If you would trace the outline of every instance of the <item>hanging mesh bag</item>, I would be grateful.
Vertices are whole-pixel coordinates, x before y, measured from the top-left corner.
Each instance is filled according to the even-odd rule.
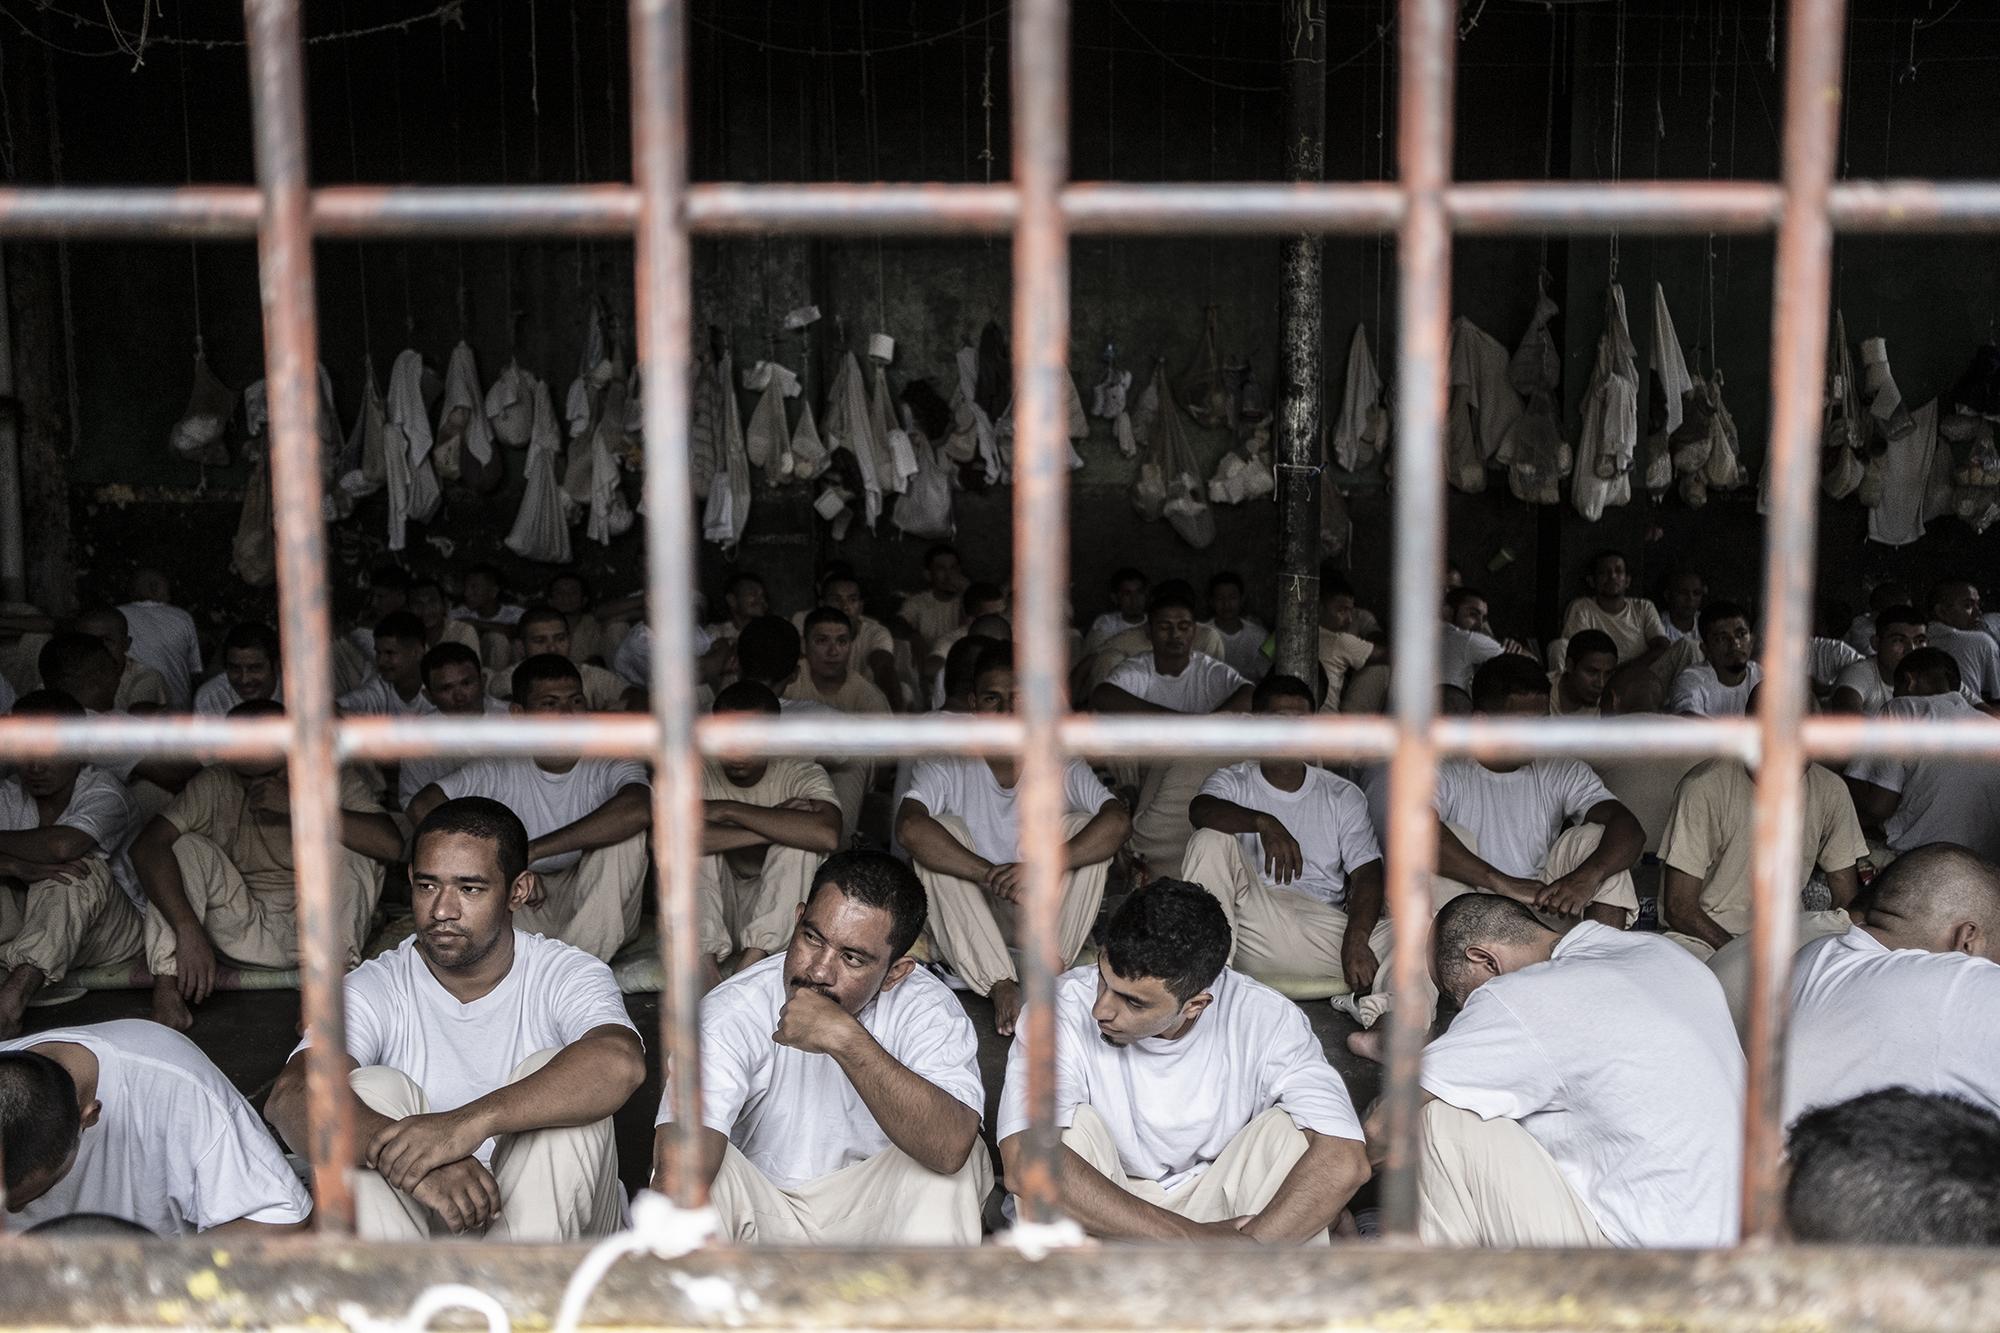
[[[236,408],[237,393],[220,382],[209,369],[200,347],[196,350],[193,383],[186,407],[169,432],[169,445],[176,457],[205,466],[223,466],[230,461],[225,429]]]
[[[1230,389],[1217,342],[1217,308],[1212,304],[1206,308],[1203,333],[1189,362],[1174,387],[1189,416],[1204,428],[1218,428],[1228,424],[1231,400]]]

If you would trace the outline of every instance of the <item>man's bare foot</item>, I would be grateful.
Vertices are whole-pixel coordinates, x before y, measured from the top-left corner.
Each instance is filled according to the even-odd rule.
[[[153,993],[152,1016],[153,1021],[176,1030],[185,1032],[192,1027],[193,1017],[192,1012],[179,992],[177,978],[170,975],[156,978]]]
[[[41,987],[43,976],[39,968],[23,966],[14,970],[0,986],[0,1041],[19,1035],[28,1002]]]
[[[1012,980],[1002,980],[994,985],[989,994],[995,1013],[995,1029],[1000,1036],[1013,1036],[1022,1007],[1022,994],[1019,984]]]
[[[1346,1039],[1346,1043],[1351,1053],[1379,1064],[1385,1062],[1386,1056],[1382,1034],[1372,1031],[1361,1031],[1350,1034]]]

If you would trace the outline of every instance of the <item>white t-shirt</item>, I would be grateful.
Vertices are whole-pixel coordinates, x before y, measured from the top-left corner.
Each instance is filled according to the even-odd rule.
[[[1795,955],[1783,1119],[1787,1127],[1807,1109],[1836,1104],[1864,1093],[1895,1086],[1962,1097],[2000,1114],[2000,964],[1963,954],[1888,948],[1861,926],[1852,926],[1844,933],[1813,940]]]
[[[120,850],[141,821],[142,812],[126,787],[105,770],[86,764],[79,769],[68,804],[53,823],[88,835],[96,845],[97,854],[111,856]],[[17,775],[0,780],[0,832],[26,832],[41,827],[39,810],[33,796],[24,789]]]
[[[223,716],[245,701],[229,681],[227,674],[223,672],[204,682],[195,693],[192,710],[197,716]],[[282,703],[282,679],[274,683],[271,701]]]
[[[1895,697],[1892,685],[1881,680],[1877,658],[1870,656],[1855,662],[1841,671],[1834,684],[1835,691],[1851,689],[1861,698],[1862,711],[1865,716],[1875,716]]]
[[[425,716],[437,713],[437,709],[421,686],[413,700],[404,700],[386,680],[378,675],[371,675],[361,686],[337,698],[337,706],[342,713],[364,715],[407,716]]]
[[[1093,965],[1074,968],[1056,979],[1056,1125],[1068,1128],[1079,1106],[1088,1105],[1100,1116],[1118,1147],[1121,1166],[1130,1179],[1153,1181],[1171,1193],[1197,1179],[1251,1120],[1274,1107],[1283,1107],[1298,1128],[1334,1137],[1361,1141],[1363,1134],[1346,1086],[1330,1065],[1301,1008],[1271,988],[1227,967],[1207,989],[1214,1001],[1179,1039],[1149,1038],[1121,1047],[1104,1042],[1091,1011],[1097,996],[1099,969]],[[995,1133],[1001,1141],[1028,1128],[1025,1023],[1011,1045]]]
[[[1438,1099],[1487,1119],[1516,1119],[1553,1158],[1562,1175],[1615,1245],[1672,1248],[1727,1246],[1737,1241],[1745,1065],[1722,988],[1708,968],[1679,946],[1656,934],[1620,931],[1586,920],[1557,941],[1552,959],[1490,980],[1474,991],[1447,1031],[1424,1050],[1420,1085]]]
[[[510,808],[521,819],[532,841],[591,815],[626,786],[651,787],[644,765],[632,760],[580,759],[568,773],[549,773],[529,758],[498,757],[472,761],[434,784],[449,798],[476,796],[491,798]],[[581,859],[582,852],[575,851],[537,860],[530,868],[542,873],[567,870]]]
[[[1203,782],[1199,793],[1277,817],[1300,846],[1303,864],[1298,878],[1281,887],[1335,907],[1345,904],[1347,879],[1353,871],[1382,857],[1370,822],[1367,799],[1356,785],[1322,768],[1307,766],[1301,788],[1293,793],[1276,788],[1263,775],[1260,764],[1252,760],[1216,770]],[[1256,833],[1236,834],[1252,865],[1263,866],[1262,842]]]
[[[1203,622],[1199,628],[1214,631],[1222,641],[1224,649],[1222,657],[1226,664],[1252,682],[1260,680],[1272,668],[1272,660],[1261,651],[1271,634],[1263,625],[1248,617],[1244,617],[1240,629],[1233,633],[1224,632],[1215,622]]]
[[[1250,682],[1222,661],[1196,651],[1178,676],[1165,676],[1158,671],[1152,651],[1127,659],[1111,672],[1105,682],[1154,705],[1185,714],[1210,714]]]
[[[1570,823],[1580,821],[1592,806],[1615,799],[1588,764],[1572,759],[1536,760],[1510,772],[1496,772],[1468,759],[1440,764],[1434,806],[1441,820],[1472,835],[1478,857],[1504,874],[1526,879],[1539,879],[1553,843]]]
[[[169,1028],[144,1020],[123,1019],[82,1027],[52,1029],[0,1043],[0,1051],[21,1051],[61,1042],[89,1049],[99,1065],[97,1097],[103,1107],[97,1124],[83,1131],[74,1168],[54,1188],[21,1211],[18,1224],[27,1227],[77,1212],[101,1213],[135,1222],[163,1236],[178,1236],[241,1220],[277,1225],[301,1222],[311,1213],[310,1195],[287,1164],[281,1148],[241,1094],[190,1040]]]
[[[204,670],[198,635],[193,619],[186,610],[156,601],[137,601],[120,606],[130,637],[129,654],[158,672],[165,683],[170,708],[187,709],[191,696],[192,683]]]
[[[710,991],[700,1005],[704,1126],[723,1134],[776,1187],[792,1189],[885,1151],[892,1143],[834,1058],[779,1045],[772,1036],[789,995],[784,983],[783,953],[753,965]],[[958,1000],[945,984],[921,966],[863,1008],[856,1020],[894,1061],[983,1116],[985,1097],[979,1070],[977,1033]],[[670,1080],[655,1125],[675,1119]]]
[[[462,604],[451,609],[448,614],[450,619],[471,622],[483,621],[488,623],[512,625],[517,624],[526,610],[519,605],[500,604],[491,615],[481,614]]]
[[[1130,630],[1144,627],[1148,623],[1143,614],[1137,621],[1127,621],[1119,611],[1113,610],[1102,614],[1095,619],[1085,637],[1081,652],[1086,655],[1097,652],[1113,639]]]
[[[1840,677],[1843,672],[1860,661],[1863,656],[1841,640],[1816,636],[1808,640],[1807,655],[1809,674],[1817,687],[1827,688]]]
[[[1616,614],[1605,611],[1590,595],[1571,601],[1565,613],[1561,637],[1568,640],[1584,629],[1598,629],[1611,636],[1620,664],[1644,654],[1652,640],[1666,638],[1661,616],[1655,604],[1643,598],[1627,597],[1622,609]]]
[[[1928,626],[1926,636],[1928,647],[1941,649],[1953,657],[1960,670],[1962,685],[1982,700],[2000,699],[2000,643],[1982,630],[1961,631],[1933,620]]]
[[[964,820],[972,839],[971,850],[978,856],[997,865],[1020,861],[1017,787],[1002,787],[985,760],[974,757],[946,757],[917,761],[906,799],[917,801],[933,816],[952,815]],[[1085,762],[1070,758],[1064,765],[1062,787],[1065,813],[1093,814],[1115,798]]]
[[[454,773],[467,762],[463,755],[441,755],[422,757],[406,757],[398,763],[398,789],[399,805],[405,808],[423,787]],[[483,716],[504,716],[512,711],[505,702],[482,695]],[[431,712],[437,712],[435,705],[431,704]]]
[[[1502,654],[1503,646],[1490,636],[1445,623],[1441,627],[1442,632],[1438,670],[1440,684],[1452,686],[1470,694],[1473,676],[1480,665]]]
[[[458,1109],[509,1083],[516,1067],[537,1052],[566,1047],[600,1026],[620,1026],[635,1031],[610,968],[590,954],[557,940],[515,929],[513,966],[492,992],[463,1005],[435,978],[412,936],[395,949],[361,964],[345,978],[347,1054],[361,1067],[387,1066],[404,1074],[422,1089],[433,1114]],[[489,1138],[475,1152],[481,1163],[490,1163],[496,1143]],[[292,1054],[312,1044],[309,1033]]]
[[[1898,758],[1887,756],[1855,759],[1846,770],[1847,776],[1901,794],[1901,800],[1883,828],[1889,847],[1900,853],[1936,841],[1960,843],[1989,860],[2000,859],[2000,767],[1975,760],[1944,757]],[[1957,694],[1893,698],[1881,711],[1882,717],[1925,717],[1972,726],[2000,726]]]
[[[1669,714],[1715,717],[1743,716],[1747,713],[1750,694],[1762,680],[1759,663],[1748,662],[1743,680],[1734,686],[1722,684],[1713,665],[1705,662],[1683,669],[1673,679],[1665,704],[1665,711]]]
[[[1854,617],[1843,637],[1845,642],[1862,654],[1872,654],[1874,650],[1875,621],[1873,615],[1861,614]]]
[[[632,625],[619,644],[609,665],[616,674],[630,685],[650,689],[651,636],[649,626],[642,621]],[[706,653],[713,644],[712,638],[697,625],[693,633],[692,652],[698,657]]]

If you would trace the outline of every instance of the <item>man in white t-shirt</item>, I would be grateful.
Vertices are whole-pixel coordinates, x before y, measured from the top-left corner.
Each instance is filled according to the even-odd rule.
[[[894,707],[899,706],[904,694],[904,685],[898,674],[894,636],[881,622],[865,613],[865,602],[860,583],[851,572],[843,568],[828,572],[820,585],[818,605],[830,607],[847,615],[853,628],[852,668],[877,686]],[[801,611],[792,618],[794,627],[802,632],[806,612]]]
[[[1743,716],[1747,713],[1749,696],[1761,680],[1761,668],[1754,660],[1757,640],[1746,609],[1730,601],[1712,601],[1703,608],[1699,618],[1705,660],[1684,668],[1671,680],[1665,710],[1676,715],[1711,717]]]
[[[1620,666],[1651,667],[1671,646],[1656,606],[1647,599],[1626,596],[1631,581],[1623,554],[1605,549],[1592,555],[1584,582],[1591,595],[1574,599],[1565,610],[1561,636],[1565,641],[1585,629],[1598,629],[1608,634],[1616,645]]]
[[[483,666],[477,650],[459,641],[443,641],[425,652],[420,664],[425,696],[438,715],[458,717],[503,716],[509,712],[508,705],[485,693]],[[398,807],[407,810],[415,796],[426,786],[458,770],[466,761],[463,755],[441,754],[404,757],[397,766]]]
[[[698,883],[702,955],[733,972],[752,966],[785,946],[820,862],[841,847],[841,814],[832,784],[819,764],[799,759],[727,758],[704,761],[704,828]],[[780,702],[768,688],[754,681],[740,680],[722,690],[713,709],[716,714],[780,715]]]
[[[1056,1123],[1063,1131],[1058,1175],[1062,1211],[1095,1237],[1116,1240],[1326,1243],[1328,1229],[1369,1174],[1353,1103],[1297,1004],[1225,964],[1232,941],[1216,897],[1195,884],[1160,879],[1129,899],[1110,920],[1098,962],[1056,978]],[[1017,1193],[1028,1125],[1026,1038],[1016,1035],[995,1130],[1010,1191]]]
[[[499,570],[491,564],[483,563],[472,567],[463,578],[461,603],[450,611],[451,618],[469,623],[479,633],[482,655],[488,668],[499,669],[511,662],[513,657],[512,632],[523,611],[521,606],[504,602],[502,595],[503,581]]]
[[[0,1044],[0,1156],[4,1156],[7,1207],[27,1227],[80,1213],[117,1217],[164,1237],[221,1230],[248,1238],[303,1229],[312,1201],[250,1105],[211,1061],[187,1038],[151,1022],[127,1019],[80,1027],[53,1029]]]
[[[976,992],[993,1000],[997,1033],[1012,1036],[1021,1005],[1019,978],[1009,948],[1018,936],[1017,910],[1027,891],[1016,806],[1019,760],[1011,756],[943,757],[918,761],[897,815],[896,838],[909,853],[930,901],[930,935],[944,961]],[[1064,967],[1079,954],[1096,919],[1111,861],[1132,827],[1127,810],[1081,759],[1066,760],[1063,780],[1065,864],[1058,932]],[[1016,709],[1018,691],[1012,644],[993,644],[982,652],[974,673],[975,712],[1010,716]]]
[[[1193,828],[1180,876],[1212,892],[1222,905],[1232,933],[1232,966],[1270,984],[1317,983],[1336,992],[1336,1000],[1369,1027],[1387,1009],[1387,994],[1372,994],[1391,945],[1391,931],[1383,910],[1383,867],[1364,796],[1352,782],[1298,760],[1263,760],[1219,768],[1206,779],[1189,809]],[[1258,684],[1252,704],[1253,715],[1311,717],[1316,709],[1311,689],[1295,677],[1272,674]]]
[[[1699,640],[1699,614],[1706,600],[1708,589],[1704,578],[1698,571],[1682,570],[1671,576],[1664,585],[1661,621],[1662,632],[1671,644],[1687,639]]]
[[[1877,716],[1895,695],[1895,679],[1898,666],[1911,651],[1928,646],[1926,622],[1914,606],[1902,605],[1889,607],[1875,617],[1871,641],[1874,655],[1851,664],[1836,677],[1830,703],[1831,712]]]
[[[693,1168],[705,1180],[725,1238],[740,1243],[884,1244],[978,1244],[992,1167],[978,1132],[984,1104],[976,1031],[948,987],[905,955],[926,923],[923,891],[908,867],[883,853],[851,850],[831,856],[819,869],[785,953],[764,960],[710,991],[701,1004],[702,1103]],[[671,1080],[657,1119],[652,1188],[672,1195],[684,1165],[674,1147]]]
[[[1418,1170],[1419,1234],[1429,1244],[1499,1247],[1720,1247],[1737,1240],[1745,1064],[1720,988],[1707,970],[1683,950],[1651,933],[1618,931],[1584,921],[1562,935],[1545,927],[1521,904],[1490,896],[1467,896],[1444,905],[1433,924],[1433,974],[1462,1010],[1422,1055],[1423,1140]],[[1370,1119],[1371,1151],[1386,1154],[1377,1121]]]
[[[356,1130],[353,1181],[359,1233],[366,1240],[422,1239],[443,1233],[493,1240],[559,1242],[608,1235],[622,1224],[623,1204],[611,1117],[646,1078],[643,1048],[608,966],[577,949],[517,927],[517,914],[536,890],[525,827],[500,802],[468,797],[434,807],[414,834],[410,877],[416,933],[394,950],[357,967],[345,980],[346,1049]],[[307,1151],[306,1051],[315,1038],[309,1030],[278,1077],[265,1114],[296,1152]]]
[[[969,581],[963,570],[958,552],[949,544],[934,544],[926,550],[923,562],[926,588],[905,597],[898,608],[900,616],[915,632],[918,638],[917,658],[920,662],[932,655],[933,645],[942,640],[963,622],[962,598]]]
[[[1548,920],[1580,917],[1618,928],[1629,927],[1638,914],[1637,894],[1630,872],[1644,848],[1644,829],[1583,761],[1544,759],[1527,762],[1448,761],[1440,766],[1434,802],[1441,825],[1434,906],[1469,892],[1502,895],[1549,915]],[[1475,677],[1474,707],[1477,713],[1543,717],[1547,707],[1547,678],[1534,659],[1509,654],[1482,665]]]
[[[477,759],[420,790],[407,806],[410,822],[418,824],[444,800],[475,796],[495,800],[517,813],[530,832],[529,860],[539,889],[516,909],[521,928],[559,939],[607,961],[638,931],[644,881],[649,866],[650,784],[644,766],[635,761],[544,757]],[[572,716],[588,711],[576,664],[553,654],[529,658],[516,668],[514,713],[540,716]]]
[[[1319,711],[1330,713],[1342,711],[1350,676],[1386,662],[1385,649],[1362,635],[1361,620],[1367,613],[1359,609],[1352,586],[1328,562],[1323,563],[1320,574],[1317,658],[1325,679],[1325,694]]]
[[[1255,619],[1244,614],[1244,589],[1241,576],[1232,571],[1221,571],[1211,577],[1208,587],[1209,619],[1201,628],[1213,629],[1222,637],[1223,645],[1222,660],[1253,683],[1268,673],[1273,663],[1263,650],[1271,632]]]
[[[1504,645],[1493,635],[1489,620],[1489,604],[1483,593],[1463,586],[1446,590],[1443,602],[1443,628],[1441,632],[1439,664],[1439,683],[1470,692],[1472,677],[1479,666],[1506,651],[1515,651],[1514,647]]]
[[[595,712],[625,712],[636,689],[605,667],[578,661],[573,653],[568,618],[563,613],[545,605],[527,607],[515,627],[524,657],[553,654],[576,662],[589,710]],[[515,667],[511,665],[489,673],[486,690],[494,698],[511,702]]]
[[[2000,869],[1957,845],[1933,844],[1908,852],[1882,873],[1871,887],[1868,908],[1849,931],[1810,942],[1795,956],[1783,1116],[1787,1125],[1810,1108],[1831,1105],[1871,1091],[1896,1086],[1966,1098],[2000,1113]]]
[[[224,637],[222,648],[223,673],[204,682],[194,694],[193,711],[196,715],[223,716],[244,702],[283,701],[280,667],[280,646],[277,634],[269,626],[252,621],[234,625]]]
[[[139,914],[114,879],[109,859],[119,855],[140,821],[140,811],[123,784],[105,770],[73,760],[35,758],[20,760],[13,774],[0,780],[0,1040],[18,1034],[27,1005],[44,987],[59,984],[71,968],[113,964],[136,958],[144,942]],[[45,689],[22,696],[13,709],[15,715],[82,717],[83,709],[66,696]]]
[[[230,762],[203,769],[137,834],[128,857],[147,903],[143,924],[147,966],[154,979],[153,1020],[184,1030],[193,1024],[192,1010],[212,992],[221,968],[231,965],[278,969],[297,967],[299,946],[288,771],[284,759]],[[358,962],[383,885],[386,864],[401,860],[404,839],[369,784],[352,770],[342,770],[337,797],[341,810],[333,889],[340,953],[349,967]],[[282,706],[268,700],[239,704],[230,717],[277,717]]]
[[[1962,682],[1980,702],[2000,703],[2000,641],[1986,632],[1981,613],[1980,595],[1976,585],[1964,580],[1946,580],[1935,586],[1931,601],[1931,622],[1927,628],[1928,646],[1948,652],[1959,666]]]
[[[1864,830],[1878,830],[1890,852],[1899,854],[1936,841],[1961,844],[1990,860],[2000,860],[2000,767],[1981,760],[1941,756],[1908,757],[1878,756],[1851,760],[1845,774]],[[1933,647],[1910,652],[1897,667],[1897,696],[1881,712],[1883,718],[1925,717],[1968,726],[1991,727],[1995,722],[1961,695],[1957,663],[1949,654]]]
[[[1206,714],[1222,711],[1246,712],[1251,690],[1249,682],[1227,664],[1191,648],[1197,627],[1193,592],[1186,584],[1175,580],[1155,588],[1148,605],[1148,625],[1153,650],[1121,663],[1090,696],[1090,708],[1099,712]]]
[[[336,702],[340,713],[393,716],[424,716],[438,711],[424,693],[421,663],[425,652],[425,632],[421,620],[411,611],[395,611],[378,621],[372,633],[374,672],[360,687],[339,697]]]
[[[194,682],[202,673],[204,667],[198,632],[190,613],[169,603],[171,589],[166,576],[156,569],[142,568],[134,572],[129,589],[133,599],[117,608],[124,614],[130,636],[132,656],[159,673],[165,684],[168,708],[182,711],[189,707]]]
[[[1084,638],[1080,655],[1088,657],[1101,650],[1109,641],[1128,630],[1144,628],[1147,624],[1148,579],[1143,572],[1135,568],[1126,567],[1115,571],[1110,581],[1114,607],[1095,618]]]

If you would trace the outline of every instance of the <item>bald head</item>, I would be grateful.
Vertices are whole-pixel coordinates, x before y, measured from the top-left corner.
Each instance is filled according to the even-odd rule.
[[[1888,947],[1964,953],[2000,962],[2000,869],[1962,846],[1935,842],[1899,856],[1870,886],[1863,925]]]
[[[1467,893],[1445,904],[1438,912],[1433,925],[1433,961],[1436,984],[1462,1006],[1472,992],[1490,979],[1549,959],[1559,935],[1542,925],[1527,907],[1510,899],[1489,894]]]

